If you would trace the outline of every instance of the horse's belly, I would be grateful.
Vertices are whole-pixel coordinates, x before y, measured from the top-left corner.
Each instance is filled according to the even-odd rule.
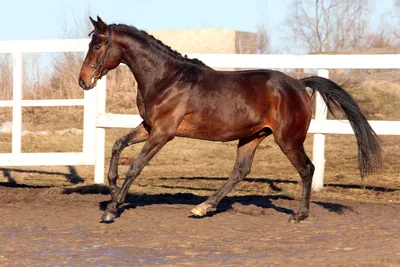
[[[233,118],[229,121],[222,121],[217,118],[201,119],[195,117],[187,116],[182,122],[178,128],[176,136],[207,140],[216,141],[231,141],[243,138],[250,136],[264,128],[261,120],[253,121],[255,120],[248,120],[245,122],[238,121]]]

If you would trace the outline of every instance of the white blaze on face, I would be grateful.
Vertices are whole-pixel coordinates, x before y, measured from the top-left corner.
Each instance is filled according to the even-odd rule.
[[[95,79],[94,75],[91,80],[91,85],[94,85]]]

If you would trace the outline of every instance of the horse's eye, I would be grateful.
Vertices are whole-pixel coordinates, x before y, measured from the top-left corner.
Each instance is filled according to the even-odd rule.
[[[101,45],[96,45],[94,48],[97,50],[99,50],[101,47]]]

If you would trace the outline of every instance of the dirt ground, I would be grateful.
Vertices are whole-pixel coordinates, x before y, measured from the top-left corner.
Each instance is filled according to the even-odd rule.
[[[165,194],[131,192],[119,218],[113,224],[102,224],[98,222],[108,199],[106,187],[89,185],[64,189],[60,188],[7,187],[3,185],[0,189],[1,213],[0,238],[0,266],[329,266],[400,266],[400,245],[399,204],[378,204],[347,201],[323,200],[315,197],[311,207],[311,217],[298,224],[287,223],[288,216],[297,208],[299,202],[288,196],[254,195],[227,197],[221,204],[218,211],[202,219],[191,217],[189,210],[206,198],[189,193]]]
[[[296,172],[271,139],[265,140],[257,151],[251,175],[223,200],[217,211],[202,219],[191,217],[190,210],[203,201],[226,180],[234,163],[235,153],[235,143],[216,143],[185,139],[178,139],[171,142],[152,160],[132,186],[127,202],[120,210],[120,216],[113,224],[101,224],[100,218],[109,199],[107,186],[93,184],[93,167],[86,166],[16,168],[0,168],[0,266],[328,266],[400,266],[400,151],[398,137],[381,137],[384,153],[384,166],[381,172],[361,181],[356,166],[356,153],[355,140],[348,136],[328,136],[326,151],[327,158],[324,191],[312,194],[311,216],[306,220],[297,224],[287,223],[288,217],[298,209],[301,185]],[[24,136],[26,150],[53,148],[61,143],[47,138],[41,143],[32,136]],[[137,145],[123,153],[124,161],[132,161],[142,145]],[[115,130],[107,133],[107,152],[114,140],[126,130]],[[79,151],[79,142],[64,143],[73,151]],[[312,135],[306,142],[307,151],[311,156]],[[120,184],[127,165],[120,165]],[[73,136],[62,138],[74,140]]]

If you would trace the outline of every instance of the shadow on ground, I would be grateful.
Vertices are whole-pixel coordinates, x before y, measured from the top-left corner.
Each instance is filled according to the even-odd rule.
[[[52,186],[39,185],[35,185],[19,184],[15,182],[0,182],[0,187],[20,188],[51,188]]]
[[[118,217],[126,210],[133,209],[137,207],[147,206],[161,204],[175,205],[179,204],[192,205],[197,205],[205,201],[208,197],[187,193],[178,193],[174,194],[128,194],[124,205],[118,209],[117,213]],[[216,210],[208,213],[205,217],[189,216],[192,218],[200,219],[206,217],[211,217],[219,213],[232,209],[233,205],[236,203],[247,206],[247,205],[256,206],[265,209],[272,209],[278,212],[289,214],[294,214],[293,210],[275,205],[272,201],[280,199],[291,200],[295,200],[291,197],[283,195],[269,195],[265,196],[257,195],[247,195],[245,196],[239,196],[225,197],[219,204]],[[104,201],[100,203],[100,209],[105,210],[109,201]]]
[[[345,214],[346,212],[350,212],[358,214],[359,212],[355,209],[350,206],[336,203],[323,202],[319,201],[313,201],[313,203],[322,207],[326,209],[331,212],[341,215]]]
[[[227,211],[232,209],[239,212],[254,215],[264,215],[266,209],[272,209],[278,212],[291,215],[295,212],[291,209],[279,206],[273,203],[276,200],[284,200],[295,201],[293,197],[278,194],[280,195],[258,195],[230,196],[226,197],[221,201],[216,210],[208,213],[206,217],[211,217],[219,213]],[[201,196],[190,193],[179,193],[171,194],[167,193],[161,194],[141,194],[129,193],[123,206],[118,209],[117,213],[118,217],[126,210],[132,209],[139,207],[164,204],[173,205],[181,204],[190,205],[197,205],[205,201],[208,198],[205,196]],[[110,192],[108,186],[104,185],[84,185],[70,188],[65,188],[63,192],[65,194],[77,193],[82,194],[101,194],[108,195]],[[357,213],[352,207],[338,203],[315,201],[313,203],[324,208],[330,212],[340,215],[344,215],[347,211]],[[109,201],[102,201],[100,204],[100,209],[104,211]],[[199,218],[195,216],[190,216],[193,218]]]
[[[347,189],[360,189],[373,191],[380,192],[393,192],[399,190],[399,188],[394,188],[375,186],[369,186],[353,184],[339,184],[329,183],[324,185],[324,187],[333,187]],[[299,182],[295,180],[276,179],[264,178],[246,178],[242,180],[246,182],[259,183],[265,183],[269,184],[270,188],[275,191],[278,192],[284,191],[277,186],[277,184],[298,184]],[[228,179],[225,177],[180,177],[178,178],[159,178],[160,180],[165,181],[225,181]],[[170,188],[174,188],[173,186],[165,185],[160,186],[161,187]],[[190,189],[197,189],[195,188],[188,188],[180,186],[175,188]],[[211,190],[206,188],[200,188],[203,190]]]
[[[274,179],[264,178],[246,178],[242,180],[245,182],[260,183],[264,183],[268,184],[270,188],[276,192],[282,192],[283,190],[279,187],[276,185],[281,183],[288,184],[298,184],[298,182],[293,180]],[[200,181],[225,181],[228,179],[225,177],[180,177],[176,178],[159,178],[159,180],[164,181],[195,181],[193,182]],[[158,187],[169,188],[174,188],[174,186],[164,185]],[[175,188],[190,189],[197,189],[188,187],[181,186]],[[214,189],[202,188],[199,189],[203,190],[207,190],[214,191]]]
[[[72,184],[78,184],[84,182],[84,179],[80,176],[78,174],[75,167],[73,166],[67,166],[69,173],[57,172],[53,172],[37,170],[31,170],[12,168],[0,168],[0,171],[3,172],[4,177],[8,180],[8,184],[17,184],[15,179],[13,178],[11,173],[13,172],[22,173],[28,173],[44,175],[57,175],[64,176],[67,180],[69,182]]]

